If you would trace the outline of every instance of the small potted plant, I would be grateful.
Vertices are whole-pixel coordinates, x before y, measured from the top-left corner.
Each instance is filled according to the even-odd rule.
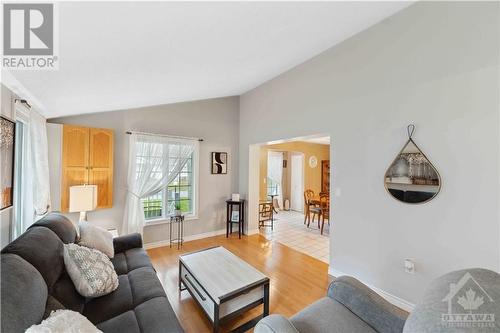
[[[175,216],[180,216],[182,214],[180,201],[180,197],[179,193],[176,193],[175,196]]]

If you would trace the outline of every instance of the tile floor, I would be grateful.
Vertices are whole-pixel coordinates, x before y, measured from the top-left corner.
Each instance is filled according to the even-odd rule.
[[[304,219],[304,215],[300,213],[292,211],[280,211],[275,216],[274,229],[272,232],[270,227],[261,228],[260,233],[269,240],[278,242],[329,264],[329,227],[325,222],[324,234],[320,236],[320,232],[317,226],[317,222],[311,224],[309,228],[303,224]]]

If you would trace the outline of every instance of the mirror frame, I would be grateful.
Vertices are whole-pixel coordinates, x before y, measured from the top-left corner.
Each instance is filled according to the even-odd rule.
[[[384,174],[383,183],[384,181],[384,187],[389,196],[395,200],[401,203],[411,205],[418,205],[427,203],[432,200],[436,198],[440,192],[442,187],[442,179],[438,170],[431,161],[414,141],[411,137],[413,131],[412,129],[411,135],[409,131],[409,138],[400,150],[393,161],[391,162],[389,166],[386,170]],[[400,156],[406,147],[409,143],[413,143],[415,146],[436,172],[438,178],[439,184],[438,188],[435,194],[431,197],[424,201],[418,202],[408,202],[399,200],[392,195],[387,186],[386,181],[387,175],[389,171],[392,166]]]

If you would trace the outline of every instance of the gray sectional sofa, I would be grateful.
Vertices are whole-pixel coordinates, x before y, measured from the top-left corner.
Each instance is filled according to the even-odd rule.
[[[106,296],[91,299],[87,299],[79,295],[65,270],[63,255],[63,243],[74,243],[77,236],[74,226],[67,218],[60,214],[52,213],[33,225],[22,235],[4,248],[1,253],[1,331],[12,333],[23,332],[32,325],[40,323],[53,310],[64,308],[80,312],[104,332],[173,332],[183,332],[147,254],[142,247],[142,239],[138,233],[115,238],[114,243],[115,255],[112,261],[119,278],[119,288]]]
[[[480,333],[500,333],[500,274],[491,270],[472,268],[447,273],[432,282],[421,301],[409,315],[388,302],[369,288],[354,278],[347,276],[340,277],[330,284],[327,295],[290,318],[275,314],[262,319],[256,326],[254,333]],[[464,310],[463,306],[469,309]]]
[[[255,333],[354,333],[401,333],[407,317],[407,313],[387,301],[357,280],[348,276],[341,276],[330,284],[326,297],[322,298],[301,311],[289,319],[283,316],[274,314],[263,319],[256,326]]]

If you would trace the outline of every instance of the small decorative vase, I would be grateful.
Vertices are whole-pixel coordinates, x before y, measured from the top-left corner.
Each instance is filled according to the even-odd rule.
[[[182,212],[183,211],[179,210],[176,209],[174,213],[175,213],[175,216],[181,216]]]

